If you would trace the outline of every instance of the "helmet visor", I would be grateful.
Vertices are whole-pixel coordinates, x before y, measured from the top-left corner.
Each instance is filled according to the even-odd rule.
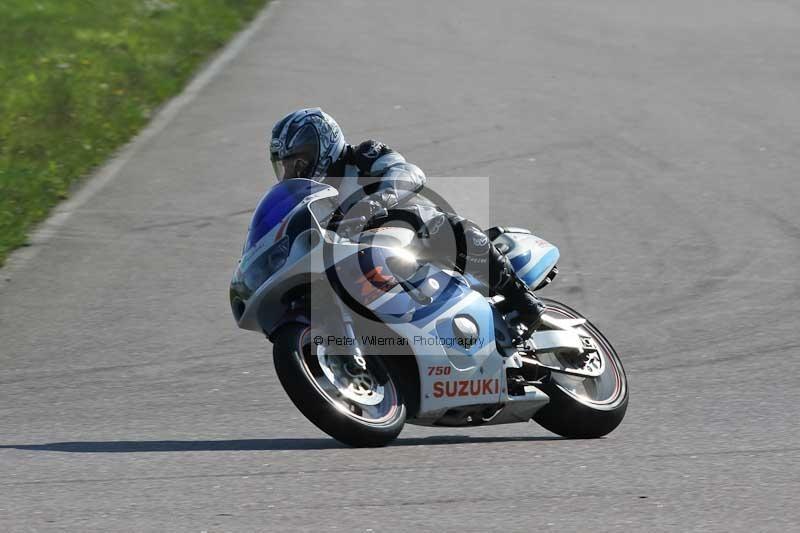
[[[277,158],[275,154],[271,152],[270,157],[271,164],[276,178],[278,182],[282,182],[285,177],[286,172],[283,163],[279,160]]]

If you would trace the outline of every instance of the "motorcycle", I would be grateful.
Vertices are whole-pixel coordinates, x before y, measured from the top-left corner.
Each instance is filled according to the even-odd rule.
[[[312,180],[294,179],[278,183],[261,199],[253,215],[241,257],[230,284],[230,301],[238,327],[265,334],[273,344],[273,358],[277,376],[292,402],[316,426],[340,442],[353,446],[384,446],[396,438],[406,422],[416,425],[462,427],[534,421],[550,431],[567,438],[596,438],[608,434],[621,423],[628,405],[628,384],[620,358],[605,336],[577,311],[557,301],[543,298],[547,310],[535,331],[526,331],[500,296],[489,296],[477,279],[430,261],[420,261],[415,252],[426,218],[420,213],[417,223],[408,223],[408,211],[381,213],[381,224],[377,227],[364,217],[342,218],[337,189]],[[495,227],[486,232],[492,241],[508,257],[518,276],[537,291],[550,283],[557,273],[558,248],[524,229]]]

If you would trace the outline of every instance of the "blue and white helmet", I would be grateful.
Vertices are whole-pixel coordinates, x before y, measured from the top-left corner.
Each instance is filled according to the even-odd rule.
[[[308,170],[303,172],[304,176],[297,176],[311,179],[324,177],[330,165],[339,158],[345,147],[345,140],[340,128],[334,119],[319,108],[305,108],[290,113],[276,123],[273,128],[269,148],[271,161],[277,178],[280,182],[283,178],[284,169],[278,161],[295,156],[302,155],[309,161]]]

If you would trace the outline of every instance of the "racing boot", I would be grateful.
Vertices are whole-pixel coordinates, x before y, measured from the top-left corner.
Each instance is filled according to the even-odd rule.
[[[460,264],[464,265],[461,271],[470,273],[487,284],[491,295],[499,294],[505,297],[507,306],[518,313],[520,322],[531,332],[540,324],[544,306],[524,281],[517,277],[514,269],[506,255],[500,252],[483,230],[470,221],[457,216],[451,215],[449,219],[454,228],[464,232],[466,245],[465,249],[459,254]]]
[[[508,283],[501,287],[496,288],[497,293],[505,297],[512,309],[518,313],[519,319],[526,327],[529,332],[533,331],[541,324],[542,316],[544,312],[544,305],[525,282],[518,278],[512,273],[511,278]]]
[[[519,320],[527,329],[530,334],[540,325],[545,306],[534,293],[532,289],[521,279],[517,276],[507,257],[491,244],[490,254],[490,289],[494,293],[502,295],[506,300],[511,308],[518,313]]]

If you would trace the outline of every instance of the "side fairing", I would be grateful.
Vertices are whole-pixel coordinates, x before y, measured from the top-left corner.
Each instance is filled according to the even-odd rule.
[[[427,265],[410,275],[403,276],[397,272],[395,249],[373,247],[338,262],[336,268],[344,299],[350,307],[372,316],[388,326],[397,336],[390,342],[406,342],[416,357],[420,380],[420,411],[417,418],[435,418],[450,408],[473,404],[493,404],[499,401],[506,388],[503,360],[496,347],[493,308],[480,293],[473,291],[460,275]],[[470,334],[465,334],[464,323],[475,328]]]

